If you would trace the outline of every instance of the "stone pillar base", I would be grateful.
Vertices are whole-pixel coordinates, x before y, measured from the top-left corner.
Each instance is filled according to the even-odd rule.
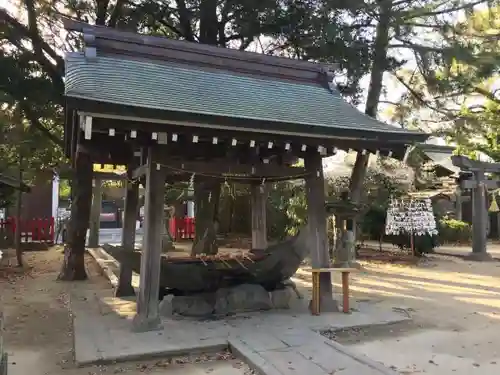
[[[136,333],[162,330],[163,328],[161,320],[159,316],[152,318],[143,316],[139,314],[136,314],[133,319],[132,324],[132,331]]]
[[[114,296],[117,297],[121,298],[122,297],[126,297],[135,296],[135,290],[132,285],[128,284],[120,285],[119,283],[115,291]]]
[[[495,260],[489,253],[485,252],[479,252],[481,253],[475,252],[471,252],[465,256],[464,259],[474,261],[493,261]]]
[[[341,311],[338,302],[332,297],[334,296],[321,296],[320,299],[320,313],[338,312]],[[312,311],[312,300],[310,300],[309,303],[309,311]]]
[[[173,243],[169,234],[163,234],[162,237],[162,252],[164,253],[175,250],[175,247]]]

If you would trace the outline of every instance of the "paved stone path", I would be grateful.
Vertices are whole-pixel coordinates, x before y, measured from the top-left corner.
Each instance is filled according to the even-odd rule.
[[[247,361],[249,365],[261,373],[268,375],[325,375],[329,374],[350,375],[388,375],[396,373],[380,364],[335,342],[329,340],[315,332],[305,329],[293,329],[284,331],[271,333],[263,332],[246,332],[237,338],[229,337],[229,347]]]
[[[74,316],[75,359],[79,365],[182,355],[187,353],[219,351],[228,347],[262,375],[325,375],[329,374],[348,375],[396,375],[393,371],[374,361],[320,335],[317,331],[323,329],[344,329],[348,327],[378,324],[386,324],[408,319],[395,312],[382,311],[366,305],[361,312],[354,312],[348,315],[338,313],[326,314],[316,317],[306,313],[290,311],[278,311],[246,314],[222,320],[206,321],[202,322],[185,319],[164,319],[162,331],[135,333],[130,330],[135,302],[113,298],[108,295],[73,296],[71,306]]]
[[[306,300],[296,300],[290,310],[277,310],[265,312],[243,314],[219,320],[200,321],[189,319],[164,318],[162,331],[135,333],[131,332],[131,319],[135,312],[135,301],[113,298],[109,290],[84,296],[75,296],[70,300],[74,318],[75,361],[81,365],[97,363],[182,355],[187,353],[217,351],[229,348],[262,375],[396,375],[397,373],[362,355],[326,338],[317,332],[324,330],[337,330],[356,327],[395,323],[410,319],[396,311],[381,310],[372,305],[359,303],[356,310],[350,314],[334,313],[325,313],[319,316],[313,316],[308,312]],[[89,250],[112,284],[116,284],[118,268],[116,261],[101,249]]]

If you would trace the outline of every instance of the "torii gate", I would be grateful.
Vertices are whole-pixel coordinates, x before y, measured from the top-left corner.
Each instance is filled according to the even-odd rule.
[[[472,251],[467,257],[468,259],[481,261],[492,260],[491,255],[487,253],[487,223],[489,219],[487,204],[487,198],[486,194],[488,189],[495,189],[500,187],[500,181],[486,180],[485,173],[500,173],[500,163],[491,163],[474,160],[464,156],[454,155],[451,158],[454,166],[461,168],[461,170],[471,172],[474,178],[471,180],[464,180],[461,184],[461,189],[472,189],[473,211],[473,246]]]

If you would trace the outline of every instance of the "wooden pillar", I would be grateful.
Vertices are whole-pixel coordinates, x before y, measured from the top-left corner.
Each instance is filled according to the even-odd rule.
[[[463,217],[463,208],[462,189],[458,186],[457,185],[455,192],[455,214],[456,220],[460,220],[461,221]]]
[[[312,267],[313,269],[330,267],[327,233],[327,218],[325,204],[325,186],[322,163],[322,159],[319,153],[311,153],[305,156],[304,162],[307,175],[305,180],[307,205],[310,252]],[[332,284],[331,275],[328,271],[320,274],[320,304],[322,312],[334,311],[338,311],[338,306],[332,295]]]
[[[496,217],[497,233],[497,240],[500,240],[500,212],[497,212]]]
[[[490,260],[491,256],[487,252],[487,222],[488,218],[487,203],[485,187],[485,176],[484,171],[477,171],[474,173],[477,184],[472,190],[473,200],[473,242],[472,253],[468,254],[468,259],[473,260]]]
[[[102,201],[102,181],[98,178],[94,178],[93,183],[93,195],[89,227],[89,235],[88,246],[91,248],[95,248],[99,247],[100,218]]]
[[[257,249],[266,249],[268,245],[267,238],[267,231],[266,208],[268,190],[266,185],[260,184],[253,184],[251,187],[251,193],[252,237],[252,248]]]
[[[131,253],[135,250],[136,227],[137,216],[139,207],[139,182],[131,180],[132,176],[132,172],[135,166],[134,164],[130,164],[127,169],[127,175],[125,205],[124,217],[122,231],[122,251],[124,252],[120,266],[119,280],[115,295],[118,297],[133,296],[135,292],[131,282],[132,280],[132,276]]]
[[[137,298],[137,311],[133,321],[133,330],[140,332],[161,329],[161,321],[159,313],[159,297],[162,244],[162,239],[164,215],[165,169],[161,169],[155,162],[158,151],[154,146],[149,149],[147,164],[146,181],[145,204],[145,220],[141,262],[139,292]]]

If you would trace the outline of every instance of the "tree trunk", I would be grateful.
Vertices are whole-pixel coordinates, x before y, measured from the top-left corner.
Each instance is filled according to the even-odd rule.
[[[65,246],[64,253],[64,261],[58,279],[66,281],[83,280],[87,279],[84,260],[86,236],[89,224],[92,195],[93,166],[90,154],[82,145],[79,145],[76,154],[74,179],[73,188],[73,200],[71,206],[71,218],[68,232],[68,242]]]
[[[236,196],[235,191],[235,187],[234,183],[231,183],[230,188],[230,193],[228,198],[229,200],[229,205],[228,212],[227,217],[228,215],[227,229],[226,233],[232,233],[233,229],[233,222],[235,210],[235,202]]]
[[[206,254],[217,254],[218,250],[216,239],[218,226],[217,221],[221,185],[217,179],[211,179],[195,176],[194,183],[195,209],[195,237],[191,253],[195,255],[203,253]]]
[[[225,47],[225,40],[218,40],[219,32],[219,25],[217,13],[217,8],[218,0],[203,0],[200,4],[200,28],[199,39],[200,43],[207,44],[216,45],[220,43]]]
[[[18,191],[17,191],[16,212],[17,223],[15,233],[15,247],[17,262],[18,267],[24,267],[23,261],[21,241],[21,224],[22,202],[22,195],[23,195],[21,187],[22,187],[22,176],[23,178],[22,169],[22,156],[20,153],[19,158],[19,174],[18,179],[19,177],[20,187]]]
[[[387,51],[389,43],[389,28],[392,5],[392,0],[379,0],[380,10],[380,17],[377,25],[374,49],[373,64],[371,73],[365,112],[369,117],[377,118],[378,107],[383,85],[383,75],[387,67]],[[350,198],[352,202],[359,203],[361,199],[363,183],[365,178],[369,159],[369,153],[363,154],[358,152],[352,174],[350,184]],[[356,239],[356,224],[355,220],[348,220],[347,229],[353,231]]]

